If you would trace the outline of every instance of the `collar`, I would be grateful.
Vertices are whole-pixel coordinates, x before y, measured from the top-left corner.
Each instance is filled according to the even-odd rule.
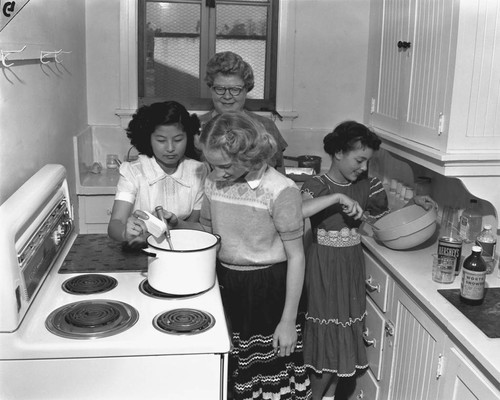
[[[265,164],[259,169],[248,172],[244,179],[245,179],[252,190],[254,190],[259,186],[268,167],[267,163],[263,163]]]
[[[172,174],[170,175],[164,172],[154,157],[148,157],[144,155],[141,159],[141,163],[143,166],[145,174],[148,180],[148,184],[152,185],[164,179],[172,179],[184,186],[189,187],[189,183],[183,178],[185,166],[184,162],[185,158],[182,158],[179,163],[177,170]]]

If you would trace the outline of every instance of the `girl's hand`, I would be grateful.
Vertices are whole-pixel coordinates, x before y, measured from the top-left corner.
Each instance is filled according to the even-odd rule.
[[[342,205],[342,209],[345,214],[356,219],[360,219],[363,213],[363,209],[361,207],[358,202],[345,195],[341,194],[336,194],[338,197],[338,203]]]
[[[179,221],[177,216],[173,213],[165,210],[163,208],[163,217],[164,219],[167,223],[169,227],[170,228],[174,228],[178,225]],[[159,215],[156,216],[160,219],[161,219],[161,216]]]
[[[295,325],[295,321],[282,321],[277,326],[273,336],[273,347],[277,353],[281,357],[288,356],[295,351],[295,349],[297,342],[297,334]]]
[[[430,210],[432,208],[436,208],[437,210],[438,206],[437,204],[430,196],[426,195],[421,195],[423,196],[417,196],[413,197],[413,202],[417,205],[421,206],[422,207],[426,210]]]
[[[124,234],[124,237],[128,244],[132,246],[139,245],[145,242],[148,235],[147,229],[145,224],[142,219],[148,219],[147,214],[140,210],[136,210],[130,217],[128,217]]]

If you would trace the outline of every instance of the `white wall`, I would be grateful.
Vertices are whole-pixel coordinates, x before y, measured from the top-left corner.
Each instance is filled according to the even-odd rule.
[[[293,155],[313,153],[320,154],[325,157],[323,165],[328,167],[329,161],[322,149],[322,137],[341,121],[352,118],[362,122],[368,45],[368,32],[369,0],[282,0],[296,3],[296,14],[295,61],[292,67],[295,72],[293,87],[293,106],[298,116],[292,123],[276,121],[290,146],[286,154]],[[120,108],[119,65],[119,0],[87,0],[87,60],[89,124],[99,127],[103,125],[112,126],[121,131],[119,118],[115,114],[115,110]],[[99,35],[96,26],[105,30],[103,35]],[[126,141],[125,133],[122,140]],[[99,128],[94,131],[99,134]]]
[[[74,169],[72,137],[87,127],[86,85],[85,66],[85,25],[84,0],[30,0],[0,33],[0,43],[16,43],[21,48],[26,44],[40,44],[49,46],[46,50],[58,50],[71,51],[71,54],[61,54],[62,64],[52,63],[43,66],[38,59],[18,62],[10,68],[3,68],[0,77],[0,118],[1,123],[0,142],[0,204],[4,201],[30,177],[44,165],[48,163],[59,163],[68,168],[70,187],[74,193]]]

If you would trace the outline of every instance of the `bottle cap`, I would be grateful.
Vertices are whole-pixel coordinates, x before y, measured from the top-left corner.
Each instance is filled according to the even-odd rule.
[[[480,252],[482,251],[482,247],[475,245],[473,246],[472,247],[472,251],[475,252]]]

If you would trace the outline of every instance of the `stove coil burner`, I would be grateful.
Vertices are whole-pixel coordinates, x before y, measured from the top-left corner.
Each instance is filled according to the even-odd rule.
[[[62,289],[68,293],[81,295],[103,293],[107,292],[116,287],[118,283],[115,278],[106,275],[98,274],[86,274],[82,275],[76,276],[65,281],[62,285]]]
[[[171,334],[186,334],[186,335],[202,333],[214,326],[215,320],[211,314],[200,310],[185,308],[178,309],[174,309],[160,314],[156,316],[153,322],[154,327],[163,332]]]
[[[211,289],[197,293],[191,294],[175,294],[165,293],[157,290],[150,285],[148,280],[146,279],[141,282],[139,286],[139,290],[144,294],[154,298],[173,299],[181,299],[193,297],[200,295]]]
[[[72,303],[59,308],[53,311],[48,317],[46,321],[46,328],[52,333],[62,337],[74,339],[95,339],[114,335],[124,331],[131,327],[137,322],[139,314],[132,306],[118,301],[106,300],[91,300]]]

